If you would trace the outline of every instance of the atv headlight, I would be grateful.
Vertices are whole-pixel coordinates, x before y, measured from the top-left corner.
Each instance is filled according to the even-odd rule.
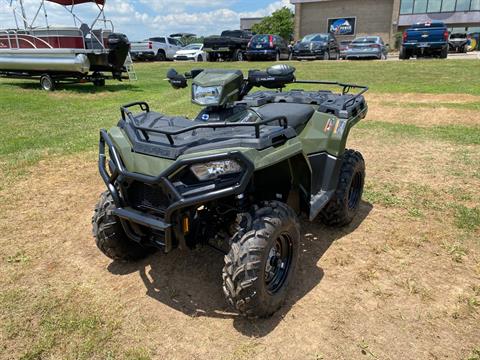
[[[192,88],[193,94],[193,100],[201,105],[217,105],[220,101],[222,91],[223,87],[221,86],[213,86],[205,87],[193,84]]]
[[[234,174],[242,172],[242,167],[237,161],[233,160],[225,160],[221,161],[215,161],[199,164],[195,164],[190,167],[191,170],[198,179],[198,180],[203,181],[215,179],[223,175]]]

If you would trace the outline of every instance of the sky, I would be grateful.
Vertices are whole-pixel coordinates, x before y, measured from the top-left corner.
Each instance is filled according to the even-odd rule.
[[[269,15],[274,11],[284,6],[294,9],[289,0],[106,0],[105,12],[107,18],[111,20],[115,26],[115,31],[125,33],[132,40],[139,40],[153,36],[159,36],[182,32],[193,33],[199,35],[211,35],[218,34],[223,30],[240,28],[240,17],[259,17]],[[50,25],[66,25],[73,26],[73,21],[68,13],[60,5],[47,3],[48,20]],[[8,6],[9,0],[0,0],[0,28],[15,28],[15,22],[11,11]],[[75,13],[89,24],[93,21],[96,13],[94,4],[77,5]],[[32,20],[41,1],[37,0],[24,0],[28,20]],[[42,11],[35,25],[44,27],[45,21]]]

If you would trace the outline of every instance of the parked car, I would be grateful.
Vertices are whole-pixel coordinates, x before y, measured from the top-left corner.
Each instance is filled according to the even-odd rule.
[[[204,50],[208,55],[209,61],[216,61],[221,59],[226,60],[243,61],[245,57],[245,53],[249,42],[253,35],[250,31],[238,30],[227,30],[222,32],[220,36],[211,36],[204,39]]]
[[[476,32],[478,33],[469,33],[467,36],[468,42],[467,46],[467,50],[470,51],[480,50],[480,33]]]
[[[444,59],[448,57],[448,45],[449,33],[447,28],[443,22],[429,22],[425,23],[418,23],[403,32],[402,43],[400,50],[399,58],[406,60],[413,56],[421,57],[426,56],[437,56]]]
[[[340,57],[341,59],[345,59],[346,57],[346,53],[349,48],[349,47],[352,42],[353,41],[347,40],[343,40],[345,41],[340,41],[339,45]]]
[[[176,53],[179,50],[184,46],[180,40],[169,37],[153,37],[146,40],[137,42],[131,42],[131,48],[130,53],[133,60],[156,60],[158,61],[173,60]]]
[[[450,35],[448,43],[449,47],[449,51],[454,52],[466,53],[468,48],[468,38],[466,33],[452,33]]]
[[[174,56],[174,61],[192,61],[201,62],[207,60],[207,54],[203,50],[204,45],[200,43],[194,43],[186,46],[180,50],[178,50]]]
[[[340,53],[338,41],[333,34],[327,33],[318,33],[305,36],[301,41],[294,46],[293,51],[293,58],[299,60],[313,60],[317,59],[326,60],[334,59],[338,60],[340,57]]]
[[[275,61],[284,60],[288,60],[291,56],[291,52],[289,47],[286,41],[281,37],[277,35],[267,34],[262,34],[260,35],[255,35],[249,42],[247,47],[246,56],[248,60],[277,60]]]
[[[388,45],[386,45],[381,37],[377,36],[366,36],[357,38],[351,43],[346,53],[346,59],[358,59],[362,58],[366,59],[368,58],[373,59],[386,60],[388,56]]]

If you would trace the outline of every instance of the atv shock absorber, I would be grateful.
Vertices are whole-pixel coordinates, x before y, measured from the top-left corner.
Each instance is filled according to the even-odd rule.
[[[238,209],[243,211],[244,210],[248,208],[248,201],[247,196],[243,193],[236,196],[236,206]]]

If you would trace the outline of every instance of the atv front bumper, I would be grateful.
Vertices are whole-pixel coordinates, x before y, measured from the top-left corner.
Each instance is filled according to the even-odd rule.
[[[237,151],[178,160],[172,165],[156,177],[130,172],[125,168],[117,150],[106,130],[102,129],[100,133],[98,166],[100,174],[112,197],[116,207],[113,212],[120,220],[125,231],[132,240],[150,245],[164,248],[165,252],[171,251],[174,247],[174,241],[184,236],[178,233],[181,229],[178,219],[182,209],[200,206],[210,201],[234,195],[239,195],[245,191],[249,183],[254,170],[252,162],[241,153]],[[223,160],[236,160],[242,167],[243,171],[232,185],[226,187],[208,186],[194,190],[178,190],[170,178],[189,165]],[[144,211],[132,206],[123,192],[124,184],[132,181],[157,188],[162,191],[168,201],[165,207],[155,212]],[[151,240],[140,227],[155,231],[155,240]],[[107,146],[109,151],[108,172],[106,150]]]

